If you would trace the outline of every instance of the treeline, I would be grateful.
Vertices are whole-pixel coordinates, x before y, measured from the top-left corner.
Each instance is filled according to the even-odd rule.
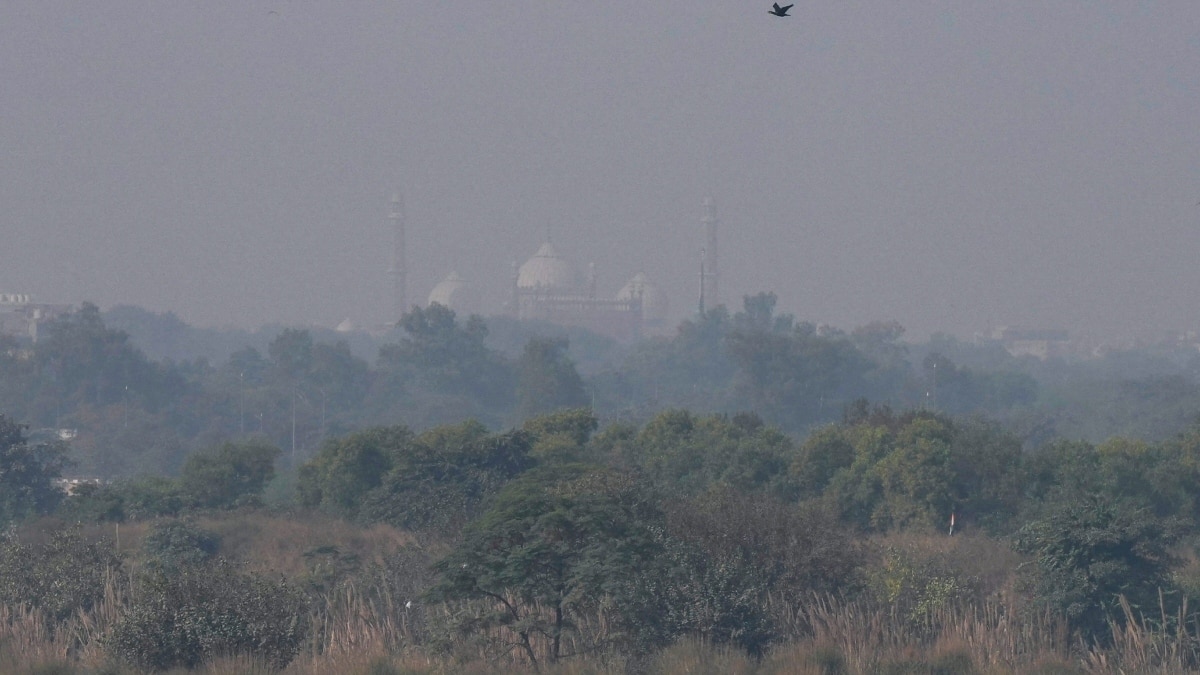
[[[643,423],[661,411],[676,408],[730,414],[749,409],[785,433],[800,434],[837,419],[851,402],[862,397],[900,410],[919,407],[957,415],[981,413],[1006,425],[1030,448],[1061,437],[1099,441],[1117,435],[1160,441],[1190,427],[1200,406],[1200,356],[1193,350],[1140,350],[1084,360],[1014,358],[996,343],[968,344],[940,334],[924,344],[906,344],[900,324],[879,321],[847,332],[777,314],[772,293],[744,297],[742,310],[732,314],[721,306],[681,323],[673,335],[624,346],[585,332],[504,318],[458,317],[445,307],[415,308],[383,337],[283,328],[254,334],[190,329],[173,317],[124,307],[105,315],[91,304],[47,324],[35,345],[0,336],[0,411],[28,425],[36,438],[62,432],[71,435],[76,474],[108,479],[139,474],[176,475],[191,452],[229,440],[259,436],[282,448],[292,468],[311,456],[326,438],[369,427],[402,424],[417,430],[473,419],[492,429],[516,426],[532,415],[562,407],[587,406],[601,419]],[[181,358],[149,358],[139,345]],[[110,328],[108,320],[137,333]],[[205,353],[225,354],[214,362]]]
[[[77,473],[108,479],[142,473],[176,475],[191,451],[231,439],[258,435],[281,447],[293,467],[312,454],[324,438],[371,426],[403,424],[418,430],[474,418],[490,428],[510,427],[539,412],[574,406],[589,406],[603,418],[641,421],[671,406],[714,412],[754,409],[771,423],[793,433],[836,418],[848,401],[861,396],[903,407],[924,400],[928,378],[907,363],[899,325],[872,325],[847,334],[775,315],[773,294],[746,297],[744,311],[731,315],[721,306],[680,326],[675,336],[623,348],[575,331],[576,352],[583,350],[588,376],[582,376],[568,338],[548,326],[493,319],[503,332],[502,345],[492,345],[488,324],[476,315],[463,320],[445,307],[415,308],[376,346],[373,361],[358,355],[346,340],[318,341],[309,330],[281,329],[263,349],[242,346],[218,364],[201,357],[190,360],[150,360],[125,331],[111,329],[96,306],[88,305],[45,326],[36,345],[5,337],[0,344],[0,411],[29,425],[35,434],[78,433],[72,444]],[[945,364],[937,377],[938,405],[952,412],[978,410],[1001,411],[1033,400],[1038,385],[1028,376],[1008,374],[1000,385],[994,377]],[[124,308],[115,314],[120,323],[143,326]]]
[[[217,445],[190,456],[178,478],[145,478],[79,486],[69,498],[52,485],[67,451],[60,442],[32,443],[18,426],[0,417],[0,491],[9,521],[35,523],[11,532],[0,546],[0,606],[7,608],[11,642],[15,617],[33,617],[71,654],[148,670],[198,666],[240,652],[271,668],[347,659],[336,627],[351,622],[383,664],[420,661],[433,670],[480,659],[502,670],[584,660],[601,668],[642,668],[689,639],[767,662],[782,649],[830,672],[983,672],[1033,672],[1049,662],[1064,673],[1097,659],[1124,673],[1140,663],[1168,672],[1200,667],[1200,640],[1195,637],[1200,576],[1192,544],[1200,530],[1200,429],[1157,444],[1114,438],[1100,445],[1061,441],[1027,452],[1014,434],[978,418],[953,418],[927,410],[895,411],[858,400],[841,419],[796,441],[749,413],[727,415],[668,410],[643,423],[600,424],[588,409],[567,409],[530,418],[519,427],[496,433],[473,421],[415,432],[404,426],[376,427],[326,440],[275,509],[276,527],[301,527],[308,521],[345,523],[364,535],[336,540],[329,525],[304,531],[302,548],[283,561],[270,545],[247,543],[270,485],[279,448],[254,441]],[[99,529],[109,522],[143,534],[120,551],[111,542],[29,519],[41,514]],[[962,631],[1010,631],[1024,642],[985,652],[937,647]],[[363,537],[381,527],[410,534],[371,556],[357,550]],[[1154,653],[1131,649],[1130,635],[1161,645]],[[66,587],[53,578],[80,580]]]

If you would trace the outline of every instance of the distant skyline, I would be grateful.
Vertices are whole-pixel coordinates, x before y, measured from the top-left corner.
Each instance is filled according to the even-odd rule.
[[[669,293],[673,323],[695,311],[704,197],[712,195],[720,215],[721,295],[733,311],[744,294],[774,290],[782,312],[848,329],[876,320],[898,320],[915,340],[940,330],[965,337],[1001,325],[1067,328],[1073,336],[1127,338],[1144,331],[1200,330],[1200,6],[1193,2],[797,3],[787,21],[768,15],[769,4],[720,0],[556,4],[519,0],[452,11],[437,3],[268,1],[48,3],[13,0],[0,8],[0,292],[33,294],[38,301],[138,305],[204,326],[375,324],[392,319],[390,198],[399,188],[406,206],[408,302],[422,302],[436,283],[455,270],[479,286],[484,304],[498,312],[508,290],[511,264],[531,257],[547,234],[579,271],[596,262],[601,294],[613,294],[639,269]]]

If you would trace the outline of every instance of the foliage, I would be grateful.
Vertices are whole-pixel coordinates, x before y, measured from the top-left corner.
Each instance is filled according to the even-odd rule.
[[[741,564],[781,598],[796,599],[816,593],[832,593],[853,590],[857,584],[857,571],[863,561],[863,555],[852,531],[839,522],[836,515],[825,504],[813,503],[798,505],[783,503],[768,495],[749,494],[724,486],[717,486],[702,495],[670,504],[667,508],[667,533],[674,538],[697,546],[715,560]]]
[[[0,414],[0,524],[32,515],[51,512],[62,501],[63,493],[54,482],[67,465],[67,447],[60,442],[38,443],[31,444],[25,437],[25,428]]]
[[[47,323],[35,350],[36,364],[51,376],[46,385],[49,393],[72,403],[90,401],[97,405],[122,402],[132,390],[152,408],[168,392],[181,385],[170,373],[159,369],[146,358],[144,354],[130,343],[128,334],[107,328],[96,305],[84,303],[79,310],[56,318]]]
[[[725,487],[668,506],[665,527],[658,535],[663,550],[654,563],[639,570],[627,599],[629,607],[622,615],[634,645],[642,650],[660,647],[689,635],[711,643],[732,645],[759,656],[779,635],[766,609],[768,595],[781,602],[802,602],[813,594],[852,591],[862,555],[845,528],[841,527],[827,510],[814,506],[796,508],[762,495],[745,495]]]
[[[930,625],[930,617],[961,602],[977,600],[980,581],[955,568],[943,553],[918,550],[914,547],[887,545],[879,555],[881,561],[869,572],[867,582],[872,596],[893,611],[898,620],[907,622],[912,630]]]
[[[790,439],[778,431],[766,426],[761,419],[752,414],[699,416],[684,410],[670,410],[660,414],[645,425],[631,442],[622,443],[619,449],[621,462],[639,469],[666,489],[691,494],[701,492],[713,483],[723,482],[745,491],[764,491],[787,497],[792,492],[786,471],[794,453]]]
[[[357,517],[360,504],[365,494],[378,487],[394,465],[410,452],[415,437],[407,427],[397,426],[372,428],[327,441],[313,459],[301,467],[299,473],[298,492],[300,505],[310,508],[319,507],[337,515],[351,519]]]
[[[702,315],[689,318],[680,323],[674,336],[667,340],[649,341],[638,344],[622,369],[650,404],[656,407],[691,407],[705,410],[724,409],[730,381],[737,369],[725,347],[725,337],[731,329],[731,318],[724,305],[706,310]]]
[[[279,448],[258,439],[237,443],[228,443],[193,454],[184,465],[180,480],[181,492],[191,503],[200,508],[230,508],[255,501],[274,474],[274,463],[281,453]]]
[[[741,322],[745,326],[731,332],[726,341],[727,347],[739,370],[739,377],[735,384],[738,400],[789,430],[799,430],[830,418],[841,405],[865,388],[864,376],[871,370],[871,361],[858,350],[850,339],[841,334],[819,331],[813,324],[803,323],[794,326],[790,320],[770,320],[775,300],[773,294],[745,298],[746,312],[734,318],[749,317]]]
[[[1029,582],[1039,601],[1064,612],[1076,629],[1090,638],[1103,637],[1109,619],[1119,619],[1118,605],[1120,596],[1126,598],[1136,610],[1150,611],[1156,606],[1160,591],[1170,590],[1169,572],[1174,561],[1170,548],[1177,534],[1147,509],[1104,495],[1092,493],[1070,498],[1058,504],[1045,516],[1022,527],[1017,536],[1017,548],[1035,557],[1035,565],[1028,569]]]
[[[650,527],[657,518],[656,510],[629,478],[617,473],[578,466],[568,466],[518,479],[499,494],[491,509],[465,530],[458,547],[434,566],[441,577],[428,596],[435,600],[481,600],[491,608],[478,619],[477,629],[504,627],[516,636],[515,648],[522,649],[532,663],[538,661],[532,645],[533,636],[543,636],[550,641],[549,658],[553,661],[563,656],[560,650],[564,633],[571,630],[580,614],[597,609],[608,597],[625,598],[630,572],[650,563],[661,549]]]
[[[531,454],[543,462],[576,462],[585,460],[586,447],[593,433],[598,427],[598,421],[592,411],[586,408],[574,408],[527,419],[521,428],[534,439]]]
[[[453,533],[484,510],[488,502],[507,482],[533,466],[530,435],[522,430],[490,435],[479,423],[469,423],[435,428],[419,436],[393,456],[392,464],[378,486],[360,495],[361,500],[356,511],[360,520],[367,522],[385,522],[408,529],[431,530]]]
[[[0,606],[41,609],[51,621],[62,622],[81,610],[87,612],[100,601],[104,594],[107,583],[121,567],[121,561],[109,542],[84,540],[79,527],[51,529],[41,543],[25,543],[10,533],[0,540]]]
[[[985,372],[976,372],[969,368],[956,366],[949,358],[935,351],[929,354],[922,364],[927,386],[927,396],[937,408],[951,414],[963,414],[984,410],[1001,411],[1020,405],[1026,405],[1035,401],[1039,388],[1036,380],[1027,374],[1013,371]]]
[[[883,530],[912,527],[929,529],[947,522],[952,513],[965,520],[1004,529],[1020,508],[1022,464],[1019,442],[997,426],[970,420],[958,425],[949,418],[920,410],[897,416],[885,407],[871,412],[861,408],[838,426],[823,428],[808,438],[790,469],[804,496],[828,498],[837,504],[844,519],[866,529]]]
[[[656,542],[661,549],[653,564],[644,566],[629,581],[630,588],[623,597],[622,623],[635,651],[648,651],[669,645],[686,636],[693,636],[709,643],[735,646],[758,656],[778,637],[777,630],[765,608],[765,601],[771,589],[769,583],[754,565],[744,558],[710,555],[697,545],[662,535],[660,530]]]
[[[125,479],[108,484],[87,482],[76,486],[72,495],[65,500],[58,512],[62,518],[79,522],[121,522],[161,517],[175,517],[185,510],[185,501],[177,480],[153,476],[144,476],[139,478]]]
[[[379,351],[378,368],[399,382],[409,382],[423,389],[471,398],[494,404],[510,395],[514,378],[504,359],[486,346],[487,326],[479,316],[472,316],[462,323],[457,322],[455,312],[437,303],[427,308],[414,307],[400,319],[399,325],[405,334],[399,342],[382,346]]]
[[[567,354],[569,343],[565,338],[533,338],[527,344],[517,364],[517,386],[518,414],[521,419],[527,419],[536,415],[566,408],[575,408],[585,406],[588,400],[582,379]]]
[[[168,572],[177,570],[183,567],[200,565],[214,559],[219,547],[219,537],[213,532],[206,530],[187,520],[166,520],[154,524],[149,532],[142,541],[142,551],[149,564]]]
[[[215,657],[238,654],[255,656],[280,669],[294,658],[307,636],[307,605],[302,595],[284,581],[241,571],[224,560],[209,565],[181,567],[170,572],[159,569],[149,570],[138,579],[132,604],[106,637],[106,647],[116,658],[147,670],[162,671],[175,667],[192,668]]]

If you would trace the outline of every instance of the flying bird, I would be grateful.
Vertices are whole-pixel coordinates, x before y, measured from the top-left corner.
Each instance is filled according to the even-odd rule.
[[[779,17],[785,17],[789,16],[788,11],[795,5],[789,5],[782,7],[777,3],[773,3],[773,9],[768,11],[769,13]]]

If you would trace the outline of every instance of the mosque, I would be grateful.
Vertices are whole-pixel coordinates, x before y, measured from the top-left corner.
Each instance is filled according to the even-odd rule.
[[[30,295],[14,293],[0,293],[0,335],[8,335],[14,337],[27,338],[32,342],[37,342],[39,327],[50,320],[63,315],[73,310],[73,306],[61,304],[36,303]]]
[[[607,297],[598,292],[596,266],[591,262],[585,275],[559,254],[548,239],[522,264],[513,263],[506,300],[498,312],[518,319],[539,320],[565,326],[580,327],[626,343],[667,330],[669,303],[666,293],[643,271],[635,272],[614,296]],[[427,305],[438,303],[460,314],[491,314],[482,304],[476,285],[456,272],[452,272],[436,285],[427,298]],[[713,199],[707,198],[703,201],[705,238],[700,273],[700,305],[717,303],[718,280],[716,235],[717,221]],[[392,267],[396,308],[405,307],[404,210],[397,195],[393,198],[390,216],[395,230],[395,249]]]

